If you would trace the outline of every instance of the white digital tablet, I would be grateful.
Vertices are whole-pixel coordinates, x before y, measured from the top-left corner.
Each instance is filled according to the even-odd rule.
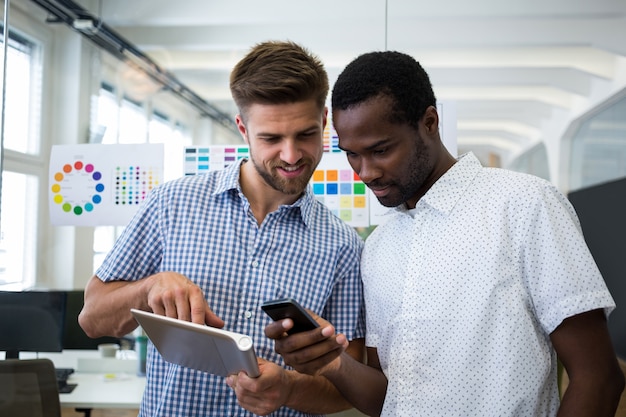
[[[256,377],[260,374],[252,340],[249,336],[212,327],[189,322],[131,308],[131,312],[161,355],[167,362],[217,375],[225,376],[244,371],[251,377]]]

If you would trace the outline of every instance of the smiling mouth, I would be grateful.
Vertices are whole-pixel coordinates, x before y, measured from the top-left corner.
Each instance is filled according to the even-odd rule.
[[[289,177],[289,178],[298,176],[304,171],[305,167],[305,165],[300,165],[296,166],[282,166],[276,167],[277,170],[281,172],[283,176]]]

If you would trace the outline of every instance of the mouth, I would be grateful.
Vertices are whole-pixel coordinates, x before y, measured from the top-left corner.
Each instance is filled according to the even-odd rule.
[[[390,186],[382,186],[378,185],[374,186],[367,185],[368,187],[377,198],[383,197],[389,193]]]
[[[294,178],[300,176],[305,170],[305,165],[299,165],[297,166],[284,166],[276,167],[276,170],[280,172],[284,177],[289,178]]]

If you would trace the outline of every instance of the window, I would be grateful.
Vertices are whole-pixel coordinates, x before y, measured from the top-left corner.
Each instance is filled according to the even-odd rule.
[[[143,104],[127,98],[118,99],[112,86],[103,83],[100,90],[95,111],[92,115],[92,136],[97,138],[94,142],[100,142],[104,144],[120,144],[163,143],[165,155],[182,155],[184,146],[192,144],[188,129],[181,123],[172,121],[168,115],[157,110],[149,112]],[[100,266],[116,240],[124,230],[124,226],[97,226],[94,231],[93,259],[94,271]],[[178,158],[169,158],[164,168],[164,179],[169,180],[181,175],[183,168],[182,156]]]
[[[119,134],[118,143],[123,144],[138,144],[147,142],[147,120],[144,108],[141,105],[141,104],[126,98],[122,100],[119,112]]]
[[[91,125],[95,125],[92,131],[96,137],[91,139],[93,143],[113,144],[117,143],[118,129],[118,119],[119,113],[115,95],[112,87],[106,84],[102,84],[99,94],[96,99],[97,101],[95,106],[92,106],[92,109],[96,109],[95,114],[95,121]]]
[[[157,111],[154,111],[149,123],[149,143],[162,143],[164,146],[164,154],[168,156],[173,155],[181,155],[180,159],[170,157],[164,165],[164,180],[170,180],[181,176],[183,172],[183,157],[184,147],[191,145],[191,139],[187,134],[187,129],[179,123],[172,124],[167,116]]]
[[[33,59],[36,48],[35,44],[16,34],[11,31],[7,51],[7,75],[6,82],[5,127],[4,147],[18,152],[35,154],[39,152],[38,130],[37,132],[38,123],[31,123],[36,112],[32,98],[39,84],[40,75],[36,68],[37,61]]]
[[[571,154],[569,166],[569,190],[575,190],[621,178],[626,176],[626,125],[624,121],[626,113],[626,89],[602,106],[596,111],[582,117],[571,137]]]
[[[41,61],[41,46],[17,33],[10,31],[7,46],[4,139],[4,164],[2,168],[2,179],[0,217],[0,289],[20,289],[34,286],[36,273],[37,229],[39,187],[47,176],[42,158],[39,154],[40,148]],[[4,42],[1,31],[0,41]]]
[[[510,165],[508,168],[515,171],[531,174],[545,179],[549,181],[550,177],[547,150],[544,143],[540,143],[521,155],[514,161]]]
[[[112,247],[115,241],[120,235],[124,229],[124,227],[118,226],[99,226],[94,228],[94,243],[93,248],[94,254],[93,258],[94,272],[102,263],[105,257]]]
[[[174,135],[174,130],[170,124],[168,116],[164,114],[154,110],[152,117],[149,122],[149,139],[150,143],[164,143],[172,140]]]
[[[12,285],[18,289],[35,286],[34,258],[36,260],[34,237],[36,233],[36,224],[32,219],[37,219],[37,209],[36,198],[38,186],[38,180],[35,176],[6,171],[2,174],[2,190],[0,250],[0,288],[4,289],[6,285]]]

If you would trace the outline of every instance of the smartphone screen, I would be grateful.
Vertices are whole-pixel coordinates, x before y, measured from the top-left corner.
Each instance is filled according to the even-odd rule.
[[[293,321],[294,325],[287,333],[291,334],[299,332],[311,330],[319,327],[318,323],[307,313],[305,309],[294,300],[289,298],[266,301],[261,307],[274,321],[289,318]]]

